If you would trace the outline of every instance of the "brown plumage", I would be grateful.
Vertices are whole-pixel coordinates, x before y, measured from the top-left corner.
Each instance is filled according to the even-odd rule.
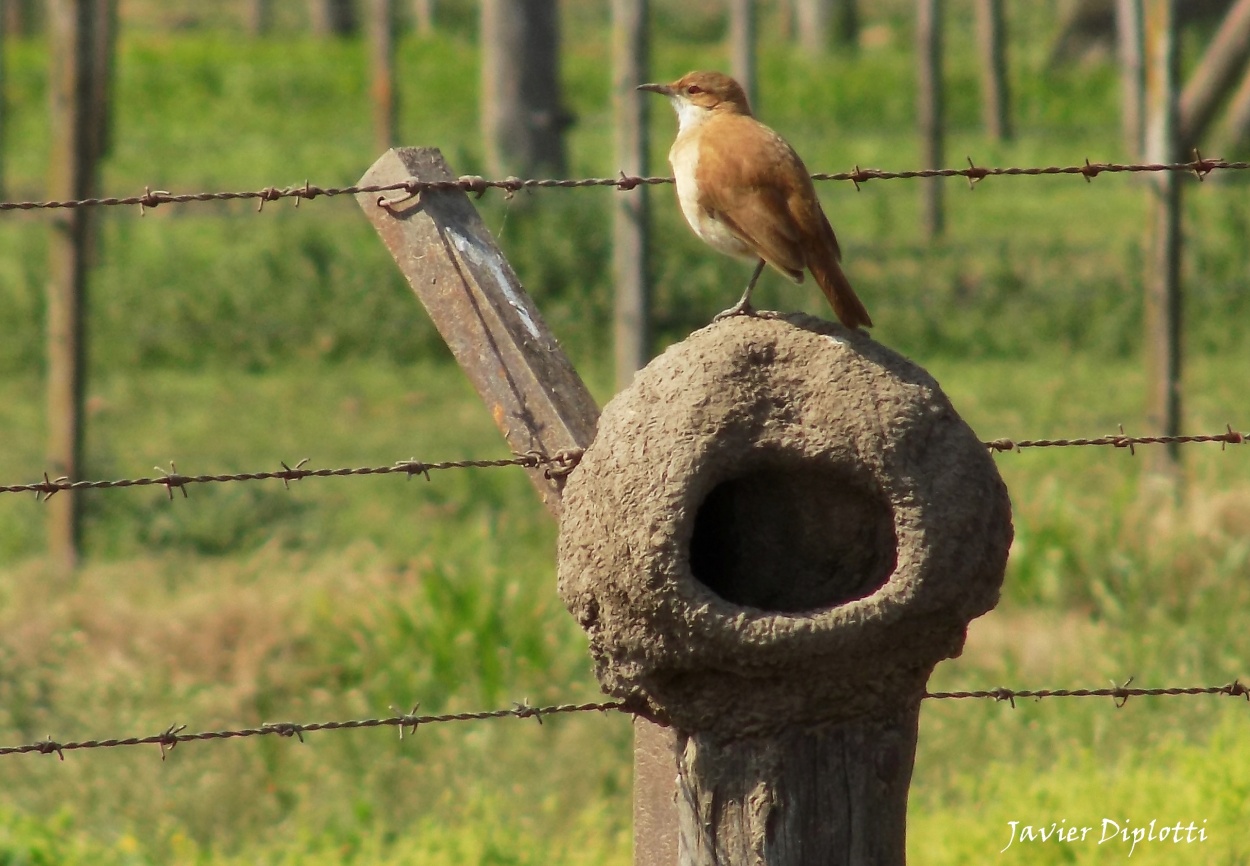
[[[842,323],[852,329],[873,324],[841,268],[839,243],[822,209],[808,171],[793,148],[774,131],[754,118],[743,90],[732,78],[716,72],[692,72],[668,85],[647,84],[640,88],[668,96],[679,116],[679,132],[670,152],[681,210],[695,233],[719,252],[760,261],[740,301],[720,316],[751,312],[750,295],[765,262],[796,283],[803,283],[805,271],[810,271]]]

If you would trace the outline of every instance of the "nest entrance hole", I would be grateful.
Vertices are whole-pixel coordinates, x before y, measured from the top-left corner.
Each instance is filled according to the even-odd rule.
[[[891,510],[883,495],[831,466],[805,464],[785,466],[771,465],[754,468],[739,476],[722,481],[707,495],[696,514],[689,552],[693,576],[724,600],[737,604],[786,614],[831,607],[870,595],[886,583],[897,564],[897,543]]]

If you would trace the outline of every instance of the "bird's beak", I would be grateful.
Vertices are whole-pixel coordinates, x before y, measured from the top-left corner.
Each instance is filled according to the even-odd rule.
[[[640,84],[636,89],[640,91],[646,91],[660,94],[666,96],[672,96],[672,90],[669,85],[653,83]]]

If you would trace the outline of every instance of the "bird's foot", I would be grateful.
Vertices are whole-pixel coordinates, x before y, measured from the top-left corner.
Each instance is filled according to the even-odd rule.
[[[753,307],[746,298],[744,298],[731,307],[715,315],[712,319],[713,323],[721,321],[725,319],[741,315],[754,317],[760,314]]]

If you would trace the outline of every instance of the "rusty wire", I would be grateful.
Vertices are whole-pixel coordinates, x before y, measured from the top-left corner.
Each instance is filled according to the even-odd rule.
[[[615,177],[564,179],[542,179],[511,177],[493,180],[474,175],[466,175],[452,180],[422,181],[415,178],[388,184],[356,185],[341,187],[320,187],[309,182],[285,187],[269,186],[258,190],[189,193],[177,194],[148,187],[139,195],[65,200],[0,202],[0,211],[91,207],[96,206],[138,206],[141,212],[161,205],[222,200],[256,200],[260,211],[265,203],[290,198],[300,201],[322,197],[403,191],[408,195],[417,195],[426,190],[471,192],[479,197],[490,189],[500,189],[509,195],[526,189],[613,187],[622,192],[646,185],[673,184],[674,178],[662,176],[632,176],[622,173]],[[1200,181],[1213,172],[1250,169],[1250,162],[1203,158],[1196,150],[1192,161],[1172,163],[1091,163],[1087,158],[1082,165],[1027,167],[980,167],[968,156],[968,168],[889,171],[855,166],[852,171],[812,174],[814,180],[851,181],[857,188],[870,180],[910,179],[942,177],[964,177],[971,185],[990,177],[1080,175],[1088,182],[1103,173],[1131,173],[1176,172],[1196,175]]]
[[[55,754],[63,760],[65,751],[144,745],[159,745],[162,759],[179,743],[233,739],[271,735],[297,738],[303,743],[303,733],[383,727],[397,727],[401,733],[409,729],[414,733],[422,725],[453,722],[464,722],[503,718],[533,718],[541,724],[544,716],[597,711],[602,712],[620,709],[625,705],[617,700],[605,702],[534,707],[526,703],[514,703],[513,708],[490,711],[433,715],[417,715],[416,711],[391,717],[311,723],[280,722],[263,724],[257,727],[183,734],[186,726],[174,724],[160,733],[146,736],[67,742],[58,742],[49,737],[43,741],[22,746],[0,747],[0,756],[26,753]]]
[[[1109,697],[1114,699],[1118,707],[1122,707],[1130,697],[1149,696],[1179,696],[1222,695],[1230,697],[1242,697],[1250,702],[1250,689],[1236,680],[1223,686],[1145,688],[1131,687],[1131,678],[1122,685],[1095,689],[1056,689],[1022,690],[1003,688],[985,690],[926,693],[925,699],[991,699],[998,702],[1007,701],[1014,709],[1016,699],[1032,699],[1078,697]]]
[[[549,476],[565,475],[574,469],[584,453],[578,449],[567,449],[551,455],[533,452],[503,459],[446,461],[430,463],[410,459],[383,466],[351,468],[306,469],[307,457],[293,467],[282,461],[282,470],[215,474],[186,475],[177,472],[175,463],[171,461],[169,472],[158,468],[159,476],[110,480],[71,480],[67,478],[51,478],[45,472],[41,481],[22,484],[0,485],[0,493],[34,492],[44,501],[63,490],[106,489],[152,486],[164,486],[170,499],[177,488],[187,497],[187,485],[280,479],[286,484],[307,478],[348,477],[395,474],[428,476],[431,471],[454,469],[508,467],[513,466],[534,469],[544,467]],[[1225,433],[1175,436],[1131,436],[1121,433],[1092,438],[1041,439],[1021,439],[998,438],[982,443],[994,452],[1017,452],[1026,448],[1100,446],[1126,448],[1133,454],[1137,445],[1219,443],[1223,446],[1247,443],[1247,436],[1228,425]]]
[[[60,742],[49,736],[46,740],[19,746],[0,747],[0,756],[24,754],[56,754],[62,761],[66,751],[146,745],[158,745],[162,760],[179,743],[213,741],[272,735],[303,740],[303,734],[321,731],[339,731],[381,727],[399,728],[401,739],[406,731],[415,734],[421,725],[509,718],[533,718],[541,724],[544,716],[580,713],[618,711],[632,714],[637,710],[623,700],[533,707],[526,703],[516,703],[509,709],[435,715],[417,715],[417,707],[410,713],[388,717],[311,723],[277,722],[253,727],[184,734],[186,726],[175,724],[159,733],[146,736]],[[1131,686],[1131,678],[1122,685],[1095,689],[1020,689],[1000,688],[970,691],[926,692],[922,697],[927,700],[983,699],[1009,703],[1015,709],[1017,699],[1109,697],[1121,708],[1131,697],[1181,697],[1219,695],[1250,700],[1250,689],[1236,680],[1221,686],[1143,688]]]
[[[581,451],[568,450],[549,455],[533,452],[503,459],[446,461],[429,463],[410,459],[383,466],[350,468],[314,469],[304,468],[309,459],[300,460],[293,468],[282,460],[282,470],[218,474],[186,475],[178,473],[172,460],[168,472],[157,466],[160,476],[112,480],[74,481],[64,477],[51,480],[45,472],[42,482],[0,486],[0,493],[34,492],[44,501],[61,490],[104,489],[151,486],[164,486],[171,501],[174,489],[178,489],[187,497],[187,486],[193,484],[218,483],[274,479],[280,479],[289,487],[289,482],[307,478],[344,477],[396,474],[429,476],[432,471],[475,468],[523,467],[533,469],[543,467],[552,476],[568,473],[580,458]]]

